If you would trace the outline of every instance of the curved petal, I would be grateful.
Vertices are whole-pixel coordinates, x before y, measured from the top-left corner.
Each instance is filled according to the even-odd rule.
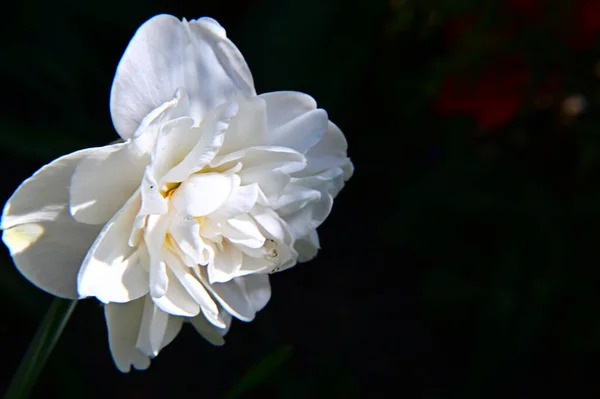
[[[157,307],[169,314],[177,316],[194,317],[200,313],[200,307],[184,287],[180,281],[173,274],[169,269],[168,273],[169,279],[166,291],[164,295],[158,298],[154,296],[153,300]]]
[[[183,182],[171,197],[173,206],[177,211],[184,215],[196,217],[207,215],[215,211],[223,205],[229,197],[232,191],[239,182],[236,175],[228,175],[216,173],[205,173],[191,176]]]
[[[233,98],[217,107],[206,115],[199,127],[191,127],[182,132],[195,139],[195,144],[185,155],[174,159],[171,168],[165,174],[157,175],[156,178],[163,184],[183,181],[190,175],[199,171],[211,161],[217,154],[223,143],[226,131],[230,121],[238,111],[238,104]],[[164,163],[161,159],[162,155],[158,153],[161,149],[158,145],[154,156],[159,162]],[[171,140],[171,142],[178,143],[178,140]]]
[[[229,281],[235,276],[242,266],[243,256],[241,251],[236,247],[227,242],[223,242],[223,249],[215,255],[213,262],[209,263],[207,269],[209,281],[211,284],[216,283],[224,283]]]
[[[304,237],[323,223],[331,211],[333,204],[333,200],[332,196],[324,192],[320,199],[309,204],[288,215],[282,216],[282,219],[288,224],[291,233],[296,239]]]
[[[71,213],[77,221],[90,224],[99,224],[107,222],[126,202],[133,194],[140,185],[144,171],[144,167],[149,161],[149,156],[136,154],[130,142],[125,142],[95,149],[78,164],[73,174],[69,192]]]
[[[150,296],[146,296],[143,307],[143,315],[141,319],[141,323],[137,337],[136,347],[142,354],[153,357],[157,356],[160,350],[170,343],[174,339],[181,329],[184,317],[173,316],[167,313],[154,304]]]
[[[132,248],[128,244],[132,226],[140,206],[140,196],[137,192],[105,226],[92,246],[83,262],[77,279],[78,291],[81,297],[94,296],[104,303],[113,302],[123,303],[136,299],[148,293],[149,289],[148,281],[149,275],[141,264],[141,259],[146,259],[147,255],[139,253],[146,247]]]
[[[342,132],[335,124],[330,121],[326,132],[322,139],[311,148],[305,155],[307,159],[307,166],[302,170],[294,173],[294,177],[301,177],[310,176],[321,173],[330,169],[340,167],[344,172],[343,177],[345,182],[353,175],[353,166],[347,155],[347,142]]]
[[[225,310],[237,318],[243,321],[251,321],[254,319],[256,312],[263,308],[268,301],[271,293],[268,275],[251,275],[235,278],[225,283],[219,283],[209,284],[206,269],[203,267],[199,269],[199,277],[208,290],[209,290]]]
[[[320,248],[320,245],[317,231],[313,230],[309,235],[300,239],[295,241],[295,248],[298,253],[298,262],[305,262],[310,260],[314,258]]]
[[[316,101],[311,97],[301,92],[271,92],[258,96],[266,102],[268,125],[268,134],[267,145],[272,145],[292,148],[303,154],[323,138],[328,127],[328,114],[322,109],[316,109]]]
[[[171,15],[159,15],[150,19],[139,28],[126,49],[117,69],[111,92],[111,112],[115,128],[123,138],[130,138],[144,117],[152,110],[172,98],[177,89],[183,89],[189,98],[190,116],[199,122],[207,112],[225,101],[235,93],[241,91],[249,95],[255,95],[252,77],[244,58],[235,46],[226,36],[225,30],[215,21],[209,18],[204,18],[194,21],[181,21]]]
[[[122,372],[129,372],[132,364],[138,370],[149,368],[150,363],[150,359],[136,348],[136,344],[142,321],[142,316],[144,312],[144,297],[133,301],[121,304],[116,304],[110,303],[105,306],[105,316],[108,330],[109,342],[112,357],[118,369]]]
[[[225,328],[219,328],[215,326],[211,323],[202,315],[189,319],[193,326],[203,338],[205,338],[207,341],[216,346],[221,346],[225,344],[225,340],[223,338],[227,333],[231,325],[232,317],[229,313],[222,311],[220,316],[224,319],[226,326]]]
[[[78,163],[94,149],[87,149],[64,156],[43,167],[32,176],[21,184],[5,205],[2,216],[1,227],[4,231],[2,239],[9,249],[17,268],[30,282],[53,295],[68,298],[78,299],[76,285],[77,275],[83,260],[102,227],[77,223],[69,214],[69,186],[73,172]]]
[[[268,129],[266,107],[265,101],[258,97],[253,97],[249,98],[241,95],[235,97],[239,106],[239,110],[229,124],[220,153],[225,154],[231,153],[243,149],[268,144],[267,139]]]

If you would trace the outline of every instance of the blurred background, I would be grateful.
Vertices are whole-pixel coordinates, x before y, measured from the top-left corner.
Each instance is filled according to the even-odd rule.
[[[50,160],[80,148],[107,144],[117,138],[107,107],[115,66],[138,26],[154,14],[167,13],[190,19],[208,15],[217,18],[246,57],[258,91],[295,90],[310,93],[345,133],[356,172],[336,201],[331,216],[319,230],[323,249],[315,260],[272,277],[273,299],[251,324],[235,321],[223,348],[211,347],[188,325],[145,372],[119,373],[110,358],[102,308],[94,299],[80,302],[32,395],[41,398],[141,398],[190,397],[213,398],[477,398],[600,397],[600,323],[600,269],[598,265],[600,228],[600,0],[264,0],[196,1],[166,0],[34,1],[3,4],[0,66],[4,101],[0,113],[1,202],[5,201],[22,181]],[[2,362],[0,391],[4,391],[51,299],[19,276],[4,246],[0,252],[0,331]]]

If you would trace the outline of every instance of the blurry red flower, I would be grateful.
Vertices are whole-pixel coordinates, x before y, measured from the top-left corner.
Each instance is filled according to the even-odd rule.
[[[519,66],[510,68],[496,67],[489,70],[479,79],[475,82],[465,79],[460,79],[450,76],[444,82],[434,104],[436,111],[441,115],[448,115],[461,114],[470,115],[475,118],[477,125],[483,128],[497,128],[507,123],[515,117],[520,107],[524,89],[529,73],[524,67]]]
[[[543,13],[546,4],[549,0],[505,0],[508,4],[513,10],[530,16],[541,17]]]

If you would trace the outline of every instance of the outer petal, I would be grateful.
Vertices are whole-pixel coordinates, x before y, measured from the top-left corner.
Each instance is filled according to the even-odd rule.
[[[144,369],[148,368],[150,364],[150,360],[148,356],[143,354],[136,348],[136,344],[142,321],[142,317],[144,310],[144,297],[133,301],[121,304],[116,304],[110,303],[105,306],[105,314],[109,337],[109,345],[113,359],[118,369],[122,372],[129,372],[132,364],[137,369]]]
[[[226,100],[235,93],[241,91],[249,95],[255,94],[252,78],[244,58],[232,42],[227,39],[225,31],[217,22],[209,18],[203,18],[192,22],[180,21],[171,15],[159,15],[144,23],[137,31],[127,48],[118,66],[111,94],[111,112],[115,128],[123,138],[129,138],[146,115],[161,104],[172,98],[177,89],[182,88],[189,97],[190,115],[199,122],[206,113]]]
[[[267,136],[268,132],[266,106],[265,101],[258,97],[253,97],[249,98],[239,95],[235,97],[239,105],[239,111],[231,121],[224,140],[223,145],[220,151],[221,154],[228,154],[243,149],[267,144]]]
[[[136,154],[131,142],[111,145],[96,149],[80,162],[73,175],[70,188],[70,201],[71,213],[76,220],[83,223],[98,224],[107,222],[125,203],[132,195],[140,185],[145,166],[149,160],[149,156],[145,156]]]
[[[222,311],[221,315],[225,322],[226,326],[225,328],[219,328],[210,323],[202,314],[189,320],[194,327],[206,340],[212,344],[217,346],[221,346],[225,344],[225,340],[223,338],[228,331],[231,325],[232,317],[228,312]]]
[[[199,271],[199,277],[205,286],[228,312],[237,318],[244,321],[252,321],[257,311],[261,310],[266,304],[270,298],[271,292],[268,275],[250,275],[236,278],[226,283],[218,283],[210,284],[208,278],[206,270],[203,266]]]
[[[325,136],[305,154],[308,161],[306,168],[293,175],[299,177],[309,176],[321,173],[330,169],[340,167],[344,172],[344,181],[348,180],[353,175],[353,165],[347,157],[347,142],[341,130],[333,123],[329,122]]]
[[[174,339],[181,329],[184,318],[170,315],[164,312],[157,306],[153,302],[147,295],[144,302],[143,313],[137,339],[136,346],[139,351],[145,355],[155,357],[159,352],[163,348],[170,343]]]
[[[265,101],[267,106],[268,132],[267,145],[272,145],[292,148],[303,154],[323,138],[328,126],[328,114],[322,109],[316,109],[316,103],[312,97],[300,92],[272,92],[258,96]]]
[[[105,303],[112,302],[127,302],[138,298],[148,293],[148,274],[141,265],[140,259],[147,258],[141,255],[136,248],[132,248],[128,244],[133,222],[140,206],[140,197],[137,193],[123,207],[104,227],[93,244],[82,264],[77,281],[79,294],[83,297],[94,296]]]
[[[320,245],[317,231],[313,230],[309,235],[295,242],[295,248],[299,255],[297,260],[300,262],[305,262],[310,260],[315,257],[317,253],[320,248]]]
[[[19,271],[31,282],[42,289],[56,296],[70,298],[77,298],[76,281],[78,271],[85,256],[102,226],[94,226],[77,223],[69,213],[69,186],[73,172],[77,164],[94,149],[87,149],[64,156],[45,166],[24,182],[7,202],[3,212],[1,227],[4,231],[3,240],[8,247]]]

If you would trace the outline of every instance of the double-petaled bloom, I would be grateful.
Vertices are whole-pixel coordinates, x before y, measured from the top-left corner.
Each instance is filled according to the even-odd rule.
[[[330,213],[333,199],[352,173],[345,137],[310,96],[296,92],[273,92],[256,96],[252,76],[243,57],[217,22],[206,17],[192,22],[160,14],[139,27],[118,66],[111,93],[110,107],[114,125],[123,142],[102,147],[80,150],[49,163],[24,182],[8,201],[2,216],[3,238],[20,272],[34,284],[56,296],[70,298],[95,297],[104,303],[111,353],[120,371],[148,368],[151,359],[177,335],[184,321],[188,321],[211,343],[220,345],[234,317],[249,322],[270,298],[269,273],[285,270],[316,255],[319,245],[316,229]]]

